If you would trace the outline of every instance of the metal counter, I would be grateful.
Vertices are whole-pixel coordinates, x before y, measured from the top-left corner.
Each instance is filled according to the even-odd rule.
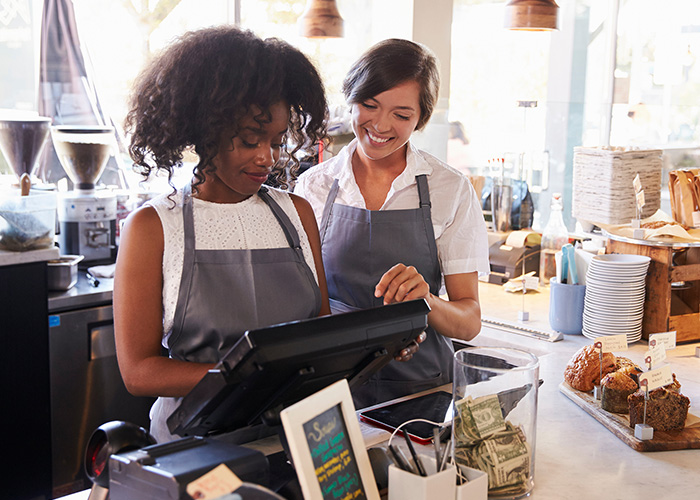
[[[112,305],[113,278],[98,278],[99,284],[96,288],[88,281],[85,271],[81,270],[78,273],[78,283],[67,291],[61,291],[49,292],[48,299],[48,309],[50,314],[62,311],[71,310],[102,305]]]

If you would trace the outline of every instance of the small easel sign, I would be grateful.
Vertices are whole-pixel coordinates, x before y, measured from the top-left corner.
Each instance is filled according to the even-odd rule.
[[[343,379],[283,410],[280,414],[293,462],[305,500],[379,500],[379,494],[358,421],[347,381]]]

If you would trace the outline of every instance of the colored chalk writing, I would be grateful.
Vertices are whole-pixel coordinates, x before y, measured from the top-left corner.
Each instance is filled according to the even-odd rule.
[[[340,405],[336,405],[302,425],[304,430],[314,466],[316,475],[324,500],[342,500],[365,499],[366,497]]]

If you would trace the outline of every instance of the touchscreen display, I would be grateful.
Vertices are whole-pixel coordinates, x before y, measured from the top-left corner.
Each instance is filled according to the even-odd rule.
[[[439,391],[412,399],[360,412],[360,416],[365,420],[393,429],[407,421],[418,418],[429,420],[438,423],[449,422],[452,418],[452,394],[444,391]],[[433,430],[435,426],[424,422],[415,422],[400,428],[412,435],[425,440],[431,440],[433,436]]]

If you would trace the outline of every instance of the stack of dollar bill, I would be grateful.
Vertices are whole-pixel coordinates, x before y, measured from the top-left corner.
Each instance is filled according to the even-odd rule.
[[[489,495],[514,495],[527,492],[530,486],[531,449],[522,430],[503,418],[497,394],[473,399],[469,396],[456,403],[454,416],[455,460],[459,464],[484,471],[488,475],[489,485]]]

